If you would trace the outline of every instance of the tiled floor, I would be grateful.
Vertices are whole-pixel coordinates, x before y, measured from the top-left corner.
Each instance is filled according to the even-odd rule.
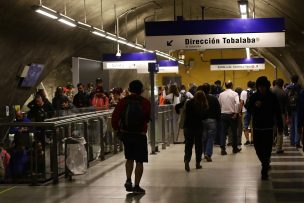
[[[0,187],[0,203],[56,203],[60,202],[67,203],[91,203],[142,202],[169,203],[167,202],[182,203],[209,202],[214,203],[219,202],[223,203],[254,202],[264,203],[281,202],[304,202],[304,158],[303,154],[293,148],[288,148],[288,155],[279,156],[273,153],[271,177],[270,181],[260,181],[260,165],[256,157],[253,146],[244,147],[240,154],[233,155],[230,148],[228,148],[228,156],[223,156],[219,155],[220,150],[216,147],[214,150],[213,162],[203,162],[203,169],[196,171],[194,160],[191,163],[191,170],[188,174],[184,169],[183,158],[184,145],[180,144],[178,145],[173,145],[157,154],[149,156],[149,163],[145,165],[144,175],[142,181],[141,186],[146,189],[146,194],[140,196],[126,193],[123,186],[125,180],[124,163],[124,158],[122,153],[109,159],[92,168],[86,175],[75,177],[75,181],[71,182],[61,179],[60,184],[53,186],[53,185],[34,187],[25,186],[7,187]]]

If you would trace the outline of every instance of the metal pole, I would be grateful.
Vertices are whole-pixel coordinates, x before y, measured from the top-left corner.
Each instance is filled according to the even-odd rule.
[[[84,0],[84,15],[85,19],[84,17],[84,22],[87,23],[87,18],[86,5],[86,1]]]
[[[99,118],[100,126],[100,156],[99,154],[100,160],[105,160],[104,144],[103,131],[103,119],[101,118]]]
[[[89,167],[90,157],[90,148],[89,146],[91,145],[89,137],[88,128],[88,121],[84,121],[83,123],[84,127],[84,131],[83,134],[84,132],[84,137],[87,143],[85,147],[87,152],[87,167]]]
[[[116,35],[118,39],[119,37],[119,18],[117,16],[116,8],[116,4],[114,4],[114,8],[116,23]],[[117,50],[115,51],[119,52],[120,51],[120,47],[118,41],[117,44]]]
[[[175,22],[176,18],[176,0],[174,0],[174,19],[173,19]]]
[[[102,0],[101,1],[101,28],[103,31],[103,4]]]
[[[58,135],[57,130],[56,128],[52,128],[52,132],[51,130],[53,136],[51,137],[53,137],[52,154],[52,172],[53,184],[57,184],[58,182],[58,155],[57,151],[58,139]]]
[[[205,7],[203,6],[201,6],[202,18],[203,21],[204,19],[205,13],[204,10],[205,12]]]
[[[154,71],[149,71],[150,81],[151,96],[150,94],[151,102],[151,115],[150,132],[150,136],[151,150],[152,150],[151,154],[155,154],[155,121],[155,98],[154,91],[155,83],[154,78],[155,74]]]
[[[162,114],[162,123],[161,121],[162,125],[161,124],[162,128],[162,149],[166,149],[166,137],[165,139],[166,134],[165,130],[166,128],[165,113],[165,111],[163,111]]]

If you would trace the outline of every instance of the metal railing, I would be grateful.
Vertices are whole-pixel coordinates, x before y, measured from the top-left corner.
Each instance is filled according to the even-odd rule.
[[[17,175],[8,172],[6,178],[6,182],[13,183],[30,183],[34,185],[51,180],[55,183],[58,183],[58,179],[60,175],[67,174],[67,170],[65,162],[66,158],[66,146],[64,140],[76,133],[84,137],[87,143],[85,146],[87,153],[89,167],[111,155],[113,155],[123,150],[122,144],[114,134],[111,125],[111,120],[112,110],[98,111],[86,113],[79,113],[58,118],[49,119],[44,122],[34,122],[22,123],[18,122],[4,123],[0,123],[0,126],[12,128],[17,127],[27,128],[28,131],[19,135],[23,143],[18,147],[14,144],[17,135],[10,135],[5,139],[5,143],[12,157],[11,162],[17,162],[18,153],[22,153],[27,154],[27,162],[25,172]],[[174,143],[177,130],[177,119],[172,105],[158,106],[156,118],[156,148],[160,145],[164,149]],[[149,139],[150,137],[148,132]]]

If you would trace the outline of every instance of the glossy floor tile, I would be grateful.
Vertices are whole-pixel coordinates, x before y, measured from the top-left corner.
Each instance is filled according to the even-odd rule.
[[[24,185],[12,186],[0,186],[0,203],[62,203],[95,203],[142,202],[169,203],[167,202],[182,203],[197,203],[201,202],[222,203],[248,203],[300,202],[304,202],[304,181],[303,177],[304,171],[303,153],[297,150],[285,156],[274,154],[271,164],[272,168],[269,181],[261,181],[260,176],[260,164],[255,154],[254,146],[243,147],[242,151],[237,154],[233,154],[231,148],[227,148],[228,155],[224,156],[220,156],[220,148],[216,147],[214,149],[213,162],[202,161],[203,168],[199,170],[195,169],[195,158],[190,164],[191,169],[189,173],[184,170],[183,156],[184,144],[171,145],[171,146],[157,154],[149,156],[149,163],[145,164],[145,170],[141,185],[146,191],[146,195],[134,195],[125,191],[123,185],[125,181],[125,176],[124,165],[125,161],[122,153],[114,156],[91,168],[86,175],[73,177],[74,181],[70,182],[62,178],[58,185],[52,185],[33,187]]]

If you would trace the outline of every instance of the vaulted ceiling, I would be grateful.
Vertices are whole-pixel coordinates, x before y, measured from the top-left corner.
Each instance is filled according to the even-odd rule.
[[[50,71],[64,61],[74,56],[79,56],[97,59],[105,52],[115,51],[115,44],[92,35],[88,32],[80,29],[67,27],[38,14],[30,8],[34,5],[39,5],[40,0],[8,0],[0,2],[0,73],[1,77],[0,86],[3,87],[9,85],[13,86],[2,92],[9,97],[5,101],[12,105],[20,97],[24,97],[29,94],[20,90],[15,90],[17,85],[15,79],[21,66],[34,61],[46,64],[47,68],[43,74],[45,78]],[[66,7],[66,15],[83,22],[86,14],[87,23],[96,27],[102,27],[106,31],[114,33],[115,23],[115,13],[114,4],[116,8],[116,14],[119,15],[134,7],[141,7],[120,20],[120,35],[131,41],[137,39],[139,43],[144,44],[144,21],[159,20],[173,20],[175,16],[184,16],[184,20],[202,19],[202,10],[200,6],[204,6],[204,19],[240,18],[237,0],[157,0],[153,1],[145,0],[43,0],[41,4],[64,14]],[[255,10],[255,18],[281,17],[285,18],[286,36],[286,47],[280,48],[262,48],[256,50],[279,68],[284,69],[289,74],[298,74],[302,82],[304,82],[302,74],[304,63],[304,21],[303,4],[301,0],[249,0],[250,14],[252,18],[252,11]],[[6,103],[0,100],[1,105]]]

